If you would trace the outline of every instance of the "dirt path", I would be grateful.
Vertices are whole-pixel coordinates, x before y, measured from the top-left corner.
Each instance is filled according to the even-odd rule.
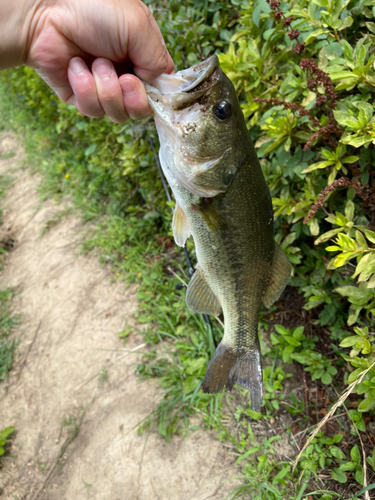
[[[132,428],[155,408],[156,384],[137,381],[134,369],[144,345],[141,337],[133,333],[124,348],[117,335],[127,321],[131,325],[137,304],[134,287],[126,289],[123,283],[111,283],[109,269],[100,267],[97,258],[78,255],[79,242],[83,239],[83,223],[75,216],[69,216],[42,235],[45,225],[64,207],[55,205],[51,200],[41,203],[37,196],[38,177],[19,167],[24,155],[20,142],[9,132],[0,135],[0,175],[11,175],[15,180],[2,204],[5,208],[0,237],[15,241],[1,277],[0,287],[15,286],[20,292],[14,301],[14,311],[22,313],[22,323],[16,333],[22,340],[6,394],[0,385],[0,428],[14,424],[17,432],[12,451],[16,458],[7,461],[0,474],[0,497],[5,499],[56,500],[106,499],[111,500],[185,500],[224,499],[233,486],[227,479],[237,473],[225,448],[207,432],[197,431],[184,440],[175,436],[168,444],[154,433],[150,434],[142,459],[146,435],[138,435]],[[65,467],[55,466],[61,453]],[[15,156],[6,159],[13,151]]]

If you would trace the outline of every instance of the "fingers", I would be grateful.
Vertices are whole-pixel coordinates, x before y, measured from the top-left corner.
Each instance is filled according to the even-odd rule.
[[[68,68],[68,77],[73,93],[66,101],[69,104],[73,104],[82,114],[96,118],[104,116],[104,111],[100,104],[96,88],[96,84],[93,76],[86,64],[80,57],[75,57],[70,60]]]
[[[119,79],[123,95],[123,100],[126,110],[130,117],[137,120],[139,119],[143,119],[150,115],[152,111],[149,105],[145,89],[140,80],[135,75],[122,75]]]
[[[83,114],[92,117],[101,117],[105,115],[111,120],[118,123],[124,122],[130,117],[134,119],[141,119],[145,118],[151,114],[151,110],[149,106],[144,86],[136,76],[132,75],[122,75],[119,79],[112,63],[108,60],[103,58],[99,58],[94,61],[92,65],[92,74],[82,58],[74,58],[69,62],[68,73],[68,77],[73,93],[66,101],[68,104],[72,104]]]
[[[125,122],[129,117],[128,113],[125,110],[123,96],[118,77],[113,65],[109,60],[102,58],[98,58],[93,62],[92,69],[93,74],[96,85],[96,90],[99,102],[106,116],[112,121],[120,123]]]
[[[134,71],[137,76],[146,82],[150,83],[161,74],[166,72],[169,73],[173,72],[174,66],[172,59],[167,50],[160,30],[154,18],[148,8],[141,2],[142,16],[134,10],[135,14],[128,24],[129,28],[128,41],[128,56],[134,65]]]

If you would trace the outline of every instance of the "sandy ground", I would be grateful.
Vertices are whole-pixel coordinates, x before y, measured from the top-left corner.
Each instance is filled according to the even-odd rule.
[[[187,500],[224,499],[234,485],[226,480],[238,473],[228,452],[209,432],[192,432],[186,440],[175,436],[168,444],[155,433],[150,433],[145,447],[145,435],[138,435],[133,428],[155,408],[157,385],[150,382],[139,382],[133,370],[146,346],[139,335],[133,333],[124,347],[117,335],[127,322],[134,325],[133,314],[137,306],[134,287],[126,288],[122,282],[111,283],[109,268],[101,268],[96,257],[79,255],[79,245],[85,231],[79,218],[71,215],[43,234],[46,225],[64,206],[56,206],[53,201],[39,202],[36,190],[40,179],[19,166],[25,155],[19,141],[9,132],[0,136],[0,175],[11,175],[15,180],[2,204],[5,209],[0,238],[14,243],[1,276],[0,287],[14,286],[20,291],[14,301],[14,311],[22,314],[22,322],[16,333],[22,340],[8,384],[2,384],[0,402],[0,428],[15,425],[16,433],[12,450],[14,458],[8,459],[0,473],[0,497],[5,499],[94,500]],[[6,158],[13,151],[15,156]]]

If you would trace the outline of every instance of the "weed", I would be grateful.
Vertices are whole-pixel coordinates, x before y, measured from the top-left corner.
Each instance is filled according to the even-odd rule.
[[[6,456],[15,428],[12,426],[10,426],[5,428],[0,431],[0,469],[1,467],[2,463],[2,459],[5,455]]]

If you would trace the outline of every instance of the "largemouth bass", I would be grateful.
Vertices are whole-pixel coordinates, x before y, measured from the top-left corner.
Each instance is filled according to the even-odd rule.
[[[224,389],[231,390],[235,382],[250,390],[252,410],[260,411],[262,400],[262,373],[258,329],[258,317],[261,303],[270,306],[281,294],[291,276],[291,264],[274,240],[271,198],[242,113],[233,85],[222,71],[217,56],[213,57],[191,68],[172,75],[162,75],[153,82],[153,86],[146,85],[148,100],[153,111],[160,141],[160,159],[163,171],[173,192],[176,202],[172,224],[176,244],[182,246],[191,234],[194,238],[198,264],[186,292],[186,304],[193,312],[217,315],[223,310],[225,327],[223,337],[207,367],[202,387],[205,392],[214,393]]]

